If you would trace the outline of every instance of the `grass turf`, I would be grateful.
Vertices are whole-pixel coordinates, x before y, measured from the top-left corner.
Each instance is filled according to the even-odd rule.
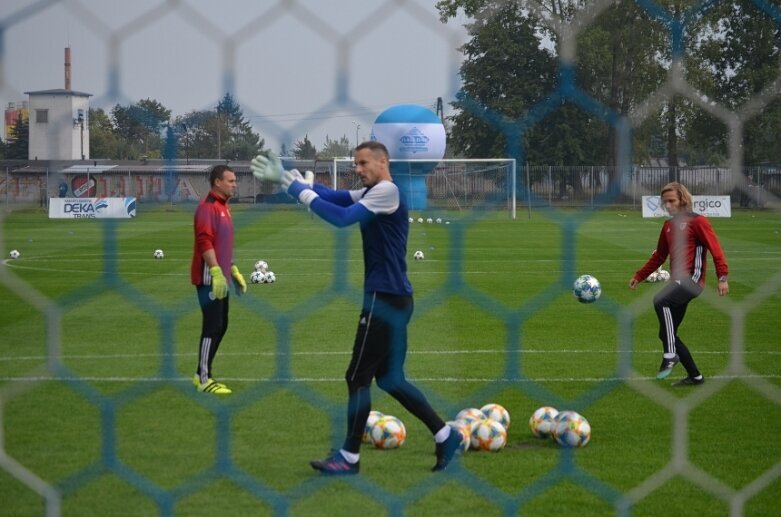
[[[731,498],[742,491],[752,493],[743,510],[748,516],[773,514],[781,481],[769,473],[781,463],[779,441],[759,439],[761,424],[781,424],[781,329],[777,322],[781,298],[781,217],[769,212],[736,212],[731,219],[712,219],[730,264],[730,297],[716,296],[712,261],[705,293],[692,303],[680,332],[709,381],[701,388],[678,390],[668,385],[684,373],[680,366],[665,383],[654,379],[661,351],[651,299],[662,284],[642,284],[636,292],[626,288],[631,274],[642,265],[655,245],[660,223],[627,211],[544,211],[513,221],[493,212],[410,214],[443,218],[452,224],[411,224],[408,256],[420,249],[427,259],[409,262],[409,275],[416,292],[406,371],[446,420],[462,409],[498,401],[512,414],[507,447],[500,453],[467,452],[454,470],[432,475],[433,443],[426,429],[391,398],[373,387],[373,408],[402,418],[409,435],[404,447],[389,452],[363,447],[361,476],[344,480],[319,477],[307,464],[342,443],[346,392],[343,379],[357,320],[363,273],[358,229],[335,230],[301,209],[265,210],[246,205],[233,206],[237,263],[247,277],[257,259],[265,259],[278,278],[274,285],[252,285],[244,297],[231,296],[230,327],[215,361],[215,376],[235,390],[225,400],[196,393],[189,381],[195,367],[201,316],[189,278],[193,205],[174,207],[141,206],[137,219],[125,221],[49,220],[37,209],[3,214],[2,250],[19,249],[22,258],[0,266],[0,390],[4,457],[0,471],[0,496],[9,515],[39,515],[45,508],[40,493],[52,486],[60,495],[64,514],[315,514],[354,515],[372,513],[427,515],[478,507],[483,515],[558,511],[609,515],[629,504],[634,515],[728,515]],[[541,404],[578,410],[589,419],[594,433],[587,447],[572,452],[531,436],[526,420]],[[589,272],[602,282],[603,298],[591,305],[578,304],[569,291],[573,278]],[[163,261],[151,258],[156,247],[166,251]]]

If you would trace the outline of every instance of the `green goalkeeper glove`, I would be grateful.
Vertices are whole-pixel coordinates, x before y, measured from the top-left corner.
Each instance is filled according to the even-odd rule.
[[[227,281],[219,266],[214,266],[209,268],[212,278],[212,293],[215,299],[222,299],[226,297],[228,293],[228,288]]]
[[[247,287],[246,281],[236,265],[232,265],[231,270],[232,277],[236,281],[235,285],[236,295],[240,296],[245,293],[246,293]]]
[[[259,180],[280,183],[284,171],[282,165],[281,160],[273,151],[269,151],[265,154],[260,154],[253,158],[250,164],[250,168],[254,176]]]

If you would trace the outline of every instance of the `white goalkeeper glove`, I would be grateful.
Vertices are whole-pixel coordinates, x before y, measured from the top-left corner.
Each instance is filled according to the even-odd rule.
[[[303,182],[307,184],[309,188],[313,188],[314,178],[314,173],[310,170],[308,170],[304,172]]]
[[[282,164],[280,159],[274,152],[269,150],[266,154],[260,154],[253,158],[250,164],[250,168],[254,176],[259,180],[280,183],[284,172]]]
[[[290,185],[293,181],[303,182],[304,178],[297,169],[292,169],[283,171],[280,181],[280,185],[283,190],[287,192]]]

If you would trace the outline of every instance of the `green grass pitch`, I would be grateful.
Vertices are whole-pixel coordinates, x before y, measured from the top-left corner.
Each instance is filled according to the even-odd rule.
[[[416,310],[410,325],[406,371],[445,419],[452,419],[459,410],[498,401],[512,414],[507,447],[499,453],[467,452],[453,469],[434,475],[433,441],[424,426],[374,386],[373,408],[400,417],[408,429],[407,443],[393,451],[362,448],[361,475],[348,479],[320,478],[307,464],[342,443],[346,390],[343,379],[356,326],[361,293],[362,263],[358,228],[336,230],[299,208],[260,209],[249,205],[233,206],[237,263],[248,279],[256,259],[265,259],[278,279],[273,285],[251,285],[244,298],[231,297],[230,327],[215,361],[215,375],[235,390],[229,399],[197,394],[190,382],[196,362],[200,314],[189,278],[193,206],[139,206],[137,219],[124,221],[50,220],[38,209],[4,212],[0,232],[4,262],[0,267],[0,498],[5,516],[41,515],[47,509],[42,495],[54,489],[53,507],[66,515],[427,515],[460,514],[470,507],[485,515],[553,513],[660,515],[729,515],[733,504],[745,515],[773,515],[781,492],[781,441],[775,439],[781,420],[781,217],[771,212],[736,212],[731,219],[712,219],[730,264],[730,296],[717,297],[711,258],[706,292],[690,305],[681,333],[708,381],[696,389],[672,389],[669,383],[685,375],[680,365],[666,382],[654,380],[661,353],[651,299],[661,285],[644,283],[634,292],[626,284],[654,248],[661,221],[642,219],[637,211],[538,211],[511,222],[504,213],[411,213],[415,217],[441,217],[451,224],[411,224],[409,243],[409,275],[415,289]],[[587,447],[570,452],[530,434],[527,418],[541,405],[580,411],[590,422],[594,433]],[[604,295],[593,305],[578,304],[569,290],[573,279],[584,272],[600,279]],[[19,260],[6,259],[11,248],[22,252]],[[410,260],[415,249],[426,253],[423,261]],[[163,261],[151,257],[157,247],[166,251]]]

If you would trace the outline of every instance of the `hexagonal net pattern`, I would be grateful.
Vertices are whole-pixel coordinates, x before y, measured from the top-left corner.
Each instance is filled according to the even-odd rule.
[[[41,473],[41,465],[25,462],[25,441],[0,442],[0,466],[6,478],[41,497],[47,514],[59,515],[72,497],[78,503],[85,490],[122,490],[142,509],[167,514],[178,512],[182,503],[201,504],[200,495],[230,485],[253,511],[282,514],[317,511],[308,501],[330,490],[399,515],[410,511],[437,511],[449,502],[437,494],[454,484],[505,514],[532,511],[545,495],[567,486],[565,503],[594,505],[587,508],[627,515],[658,495],[679,497],[670,486],[680,483],[723,504],[733,516],[750,512],[753,497],[778,489],[781,477],[781,453],[770,447],[761,468],[741,476],[737,488],[691,458],[698,446],[699,417],[721,397],[735,397],[735,387],[778,417],[781,404],[777,375],[762,375],[747,359],[746,327],[764,303],[778,303],[781,273],[772,267],[754,292],[739,301],[725,301],[706,291],[701,302],[710,316],[723,321],[728,363],[702,387],[680,398],[636,370],[632,358],[643,354],[634,330],[648,314],[650,295],[628,303],[608,293],[591,309],[598,335],[612,345],[606,350],[578,350],[548,340],[547,326],[563,326],[558,304],[583,260],[578,251],[585,227],[601,224],[592,211],[549,211],[547,231],[557,233],[562,252],[543,257],[554,273],[550,283],[518,302],[500,286],[488,286],[472,280],[486,264],[480,257],[480,232],[492,213],[477,208],[459,213],[458,223],[439,228],[450,250],[430,275],[442,275],[419,294],[415,319],[442,329],[441,334],[410,330],[419,339],[458,343],[464,321],[446,321],[439,308],[446,304],[464,305],[477,335],[499,329],[498,350],[454,350],[448,345],[411,353],[436,356],[468,355],[478,371],[483,357],[494,352],[502,361],[491,373],[471,375],[471,366],[446,374],[447,360],[437,360],[411,377],[422,384],[433,405],[449,415],[466,406],[506,398],[517,407],[556,405],[601,415],[617,396],[634,400],[639,411],[661,416],[672,441],[659,464],[631,475],[631,485],[602,472],[601,459],[524,442],[496,460],[505,469],[524,470],[528,457],[540,462],[532,478],[506,482],[484,465],[487,456],[440,474],[414,475],[412,484],[389,485],[372,472],[344,480],[301,475],[299,465],[272,465],[258,472],[235,457],[261,446],[272,449],[279,431],[267,424],[292,425],[284,420],[325,419],[320,441],[339,446],[344,425],[342,393],[335,396],[321,384],[343,380],[307,378],[296,355],[345,358],[345,349],[297,351],[300,340],[318,338],[304,329],[310,318],[344,318],[340,305],[348,300],[348,314],[362,294],[356,279],[355,236],[334,229],[325,233],[332,241],[325,259],[333,284],[314,281],[315,289],[297,291],[280,306],[260,300],[234,304],[231,311],[240,311],[232,328],[251,328],[263,319],[262,338],[273,344],[266,353],[269,364],[260,379],[232,377],[236,384],[249,384],[228,403],[196,394],[176,362],[182,319],[194,324],[192,299],[184,297],[166,305],[127,280],[116,221],[99,224],[104,273],[75,294],[54,298],[32,287],[10,268],[0,268],[0,282],[9,295],[37,312],[41,331],[32,338],[45,342],[45,360],[21,379],[7,378],[0,388],[3,436],[22,434],[7,409],[36,397],[39,386],[59,380],[63,396],[53,404],[83,416],[84,429],[52,420],[43,421],[68,433],[67,440],[90,442],[83,464]],[[321,11],[322,5],[293,0],[281,0],[250,9],[232,30],[205,14],[196,3],[163,0],[142,5],[118,25],[105,21],[105,13],[82,2],[39,2],[7,14],[0,22],[4,35],[54,10],[87,22],[108,64],[97,101],[123,103],[134,97],[130,77],[142,72],[124,64],[126,48],[154,34],[148,29],[162,19],[187,33],[192,48],[177,45],[167,33],[165,43],[180,53],[206,55],[219,61],[214,100],[230,91],[250,115],[262,118],[265,112],[254,106],[253,90],[266,87],[247,78],[247,69],[268,65],[267,82],[313,81],[328,97],[300,121],[265,125],[268,135],[286,142],[337,113],[371,108],[356,79],[374,68],[366,48],[376,35],[379,45],[394,43],[405,51],[403,35],[379,36],[384,20],[402,16],[426,35],[414,44],[448,48],[440,80],[443,87],[458,90],[461,34],[416,1],[390,0],[361,3],[355,23],[345,28]],[[615,133],[617,175],[603,195],[608,203],[630,188],[632,131],[675,97],[686,99],[727,128],[731,181],[743,189],[742,146],[744,125],[778,98],[778,77],[737,105],[727,105],[706,97],[688,80],[686,69],[686,30],[713,2],[700,2],[678,13],[648,0],[635,3],[669,39],[666,77],[626,114],[601,102],[578,82],[579,37],[616,4],[611,0],[599,0],[569,16],[547,10],[545,2],[529,2],[529,8],[548,23],[558,42],[559,80],[545,100],[514,120],[466,98],[465,104],[484,114],[486,123],[501,130],[509,142],[505,158],[525,163],[521,135],[541,124],[562,105],[571,105],[598,118]],[[89,374],[68,360],[62,350],[68,322],[101,310],[103,304],[117,305],[139,326],[152,329],[151,342],[135,351],[158,359],[157,371],[141,368],[134,378],[114,379],[120,388],[106,391],[95,387],[113,374]],[[214,458],[180,465],[166,456],[132,457],[150,437],[161,442],[161,449],[186,448],[202,455],[202,442],[166,438],[165,430],[133,429],[138,412],[174,411],[182,427],[201,430],[205,422]],[[275,56],[260,60],[252,42],[270,35],[269,46],[306,33],[329,75],[312,77]],[[588,352],[614,362],[595,379],[574,379],[589,388],[555,388],[557,378],[572,381],[571,372]],[[411,245],[436,256],[430,235],[438,223],[412,222]],[[570,362],[545,378],[534,377],[535,358],[568,354]],[[772,2],[743,2],[781,26],[781,12]],[[260,219],[274,217],[273,210],[260,215],[243,212],[236,218],[237,234]],[[278,399],[295,410],[255,422]],[[450,381],[478,386],[462,392],[441,386]],[[609,417],[592,420],[596,443],[599,433],[623,432],[595,426]],[[100,346],[92,354],[124,359],[115,351]],[[17,93],[11,79],[3,74],[0,89]],[[182,71],[192,82],[205,79],[190,69]],[[169,73],[178,56],[170,55],[167,64],[157,65]],[[8,62],[8,45],[0,46],[0,63]],[[770,198],[769,211],[778,216],[778,201]],[[161,462],[171,467],[168,474],[155,471]],[[153,85],[141,97],[156,97]],[[499,271],[515,279],[518,271]],[[546,250],[531,250],[535,258]]]

